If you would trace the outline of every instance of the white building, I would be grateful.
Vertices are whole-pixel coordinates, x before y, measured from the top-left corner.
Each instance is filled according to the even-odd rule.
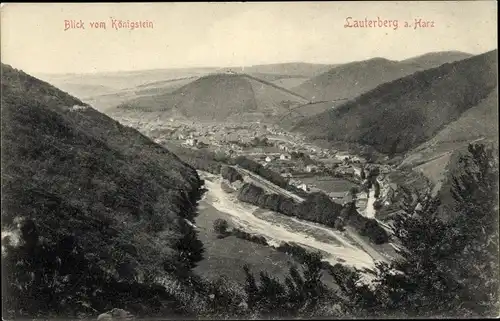
[[[302,189],[302,190],[307,192],[309,191],[309,187],[304,183],[301,184],[297,187],[301,189]]]
[[[271,162],[273,159],[269,156],[268,155],[265,159],[266,162]]]
[[[197,143],[197,139],[195,139],[189,138],[191,139],[187,139],[184,144],[190,146],[195,146]]]
[[[354,174],[356,176],[361,177],[361,173],[363,169],[359,167],[353,166]]]
[[[338,153],[335,155],[335,159],[336,158],[341,161],[345,161],[344,160],[349,158],[349,155],[347,154],[342,153]]]
[[[290,160],[291,158],[292,157],[288,154],[281,154],[280,156],[280,160]]]
[[[305,170],[307,170],[305,171],[309,173],[313,172],[317,170],[317,166],[313,165],[307,165]]]

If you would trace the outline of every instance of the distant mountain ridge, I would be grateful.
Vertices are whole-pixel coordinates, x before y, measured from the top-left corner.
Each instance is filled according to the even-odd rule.
[[[451,51],[453,52],[442,52],[430,53],[400,61],[394,61],[383,58],[375,58],[338,65],[323,73],[316,76],[296,87],[292,88],[292,90],[312,100],[317,101],[333,100],[343,98],[351,99],[373,89],[379,85],[411,74],[415,72],[440,66],[442,64],[464,59],[471,57],[472,55],[465,53]]]
[[[418,72],[382,85],[334,109],[303,120],[294,129],[305,133],[315,139],[350,142],[363,145],[370,145],[379,151],[386,154],[403,153],[430,139],[449,123],[459,118],[464,112],[478,104],[497,87],[497,49],[490,52],[452,63],[447,63],[439,67]]]
[[[238,67],[229,67],[221,68],[218,72],[234,71],[240,73],[253,74],[257,73],[270,74],[285,75],[291,77],[310,77],[314,76],[331,68],[335,66],[334,64],[320,64],[300,62],[292,62],[288,63],[282,63],[268,64],[254,65]]]
[[[306,99],[291,91],[264,80],[245,74],[217,73],[202,77],[179,88],[172,92],[162,93],[145,97],[141,97],[124,103],[118,108],[127,109],[132,109],[140,111],[149,111],[176,112],[189,118],[201,120],[225,120],[253,114],[260,115],[255,117],[270,117],[278,115],[292,107],[307,103]]]

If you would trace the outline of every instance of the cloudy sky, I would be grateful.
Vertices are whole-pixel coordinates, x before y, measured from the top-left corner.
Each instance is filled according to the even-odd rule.
[[[477,54],[497,48],[497,6],[495,1],[425,2],[348,2],[232,3],[68,4],[3,4],[1,11],[1,61],[30,73],[77,73],[204,66],[236,66],[284,62],[340,63],[378,57],[398,60],[433,51],[456,50]],[[347,16],[357,20],[399,20],[398,28],[344,28]],[[153,29],[112,29],[111,18],[121,20],[153,22]],[[433,22],[434,28],[404,28],[404,21],[414,24],[415,18]],[[64,32],[65,20],[83,20],[86,29],[71,29]],[[105,21],[106,29],[90,29],[91,21]]]

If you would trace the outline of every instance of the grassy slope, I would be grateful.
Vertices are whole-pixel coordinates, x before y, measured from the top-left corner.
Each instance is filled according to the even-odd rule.
[[[199,274],[210,279],[216,279],[218,276],[225,275],[231,280],[235,281],[240,285],[244,284],[245,278],[242,267],[247,264],[255,271],[264,270],[283,279],[288,272],[288,267],[293,264],[298,265],[292,258],[267,246],[254,243],[231,236],[221,239],[217,238],[217,234],[213,230],[213,223],[216,219],[221,218],[231,222],[232,216],[219,211],[208,204],[202,204],[200,208],[200,213],[196,220],[196,224],[199,229],[199,238],[204,243],[206,250],[205,257],[195,270]]]
[[[433,138],[417,147],[408,153],[402,163],[401,166],[414,168],[421,172],[435,183],[440,185],[445,177],[445,172],[454,151],[462,149],[471,142],[475,141],[480,142],[497,141],[498,133],[498,108],[497,104],[498,94],[498,90],[496,89],[477,105],[463,113],[456,121],[450,123],[437,133]]]
[[[284,78],[278,79],[273,81],[274,84],[283,88],[290,89],[291,89],[298,86],[308,80],[310,78],[304,77],[293,77],[289,78]]]
[[[252,76],[223,74],[213,74],[196,80],[174,91],[138,98],[124,103],[121,107],[129,108],[146,111],[175,111],[187,117],[202,120],[225,120],[232,116],[238,118],[246,114],[257,114],[261,116],[280,114],[289,108],[282,103],[287,101],[296,106],[305,103],[306,99],[266,81],[258,79]]]
[[[379,86],[375,89],[333,110],[306,119],[298,124],[295,129],[307,133],[314,138],[350,142],[372,146],[382,153],[405,152],[430,139],[449,123],[459,118],[464,112],[478,104],[492,92],[497,85],[496,73],[497,57],[497,50],[453,63],[420,72]]]
[[[418,71],[436,67],[443,64],[471,57],[469,54],[457,52],[441,52],[439,53],[432,53],[409,59],[398,62],[380,58],[375,58],[367,60],[343,64],[314,77],[298,86],[291,89],[315,101],[332,100],[343,98],[351,99],[373,89],[379,85],[411,74]]]
[[[89,107],[84,110],[70,111],[72,105],[84,105],[81,101],[29,75],[2,64],[2,229],[15,229],[14,219],[20,217],[34,220],[40,234],[49,242],[54,242],[67,234],[73,234],[89,255],[97,260],[102,259],[100,266],[113,270],[120,264],[126,261],[132,262],[139,271],[152,275],[162,273],[161,258],[174,261],[175,250],[171,246],[181,235],[177,221],[179,217],[193,212],[192,202],[196,199],[201,181],[194,169],[181,162],[176,156],[133,129],[124,126]],[[136,248],[136,253],[130,253],[124,248]]]

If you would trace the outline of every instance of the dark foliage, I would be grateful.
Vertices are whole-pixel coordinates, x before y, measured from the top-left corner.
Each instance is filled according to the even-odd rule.
[[[228,222],[226,220],[218,218],[218,219],[215,220],[213,224],[213,230],[221,237],[223,237],[227,235],[227,230],[229,226]]]
[[[352,226],[362,235],[367,236],[376,244],[380,244],[385,243],[389,240],[389,236],[387,232],[383,229],[377,221],[373,219],[367,218],[359,213],[356,209],[354,202],[352,202],[345,205],[341,215],[344,220],[348,225]]]
[[[254,235],[237,228],[233,228],[230,234],[238,238],[242,239],[258,244],[267,246],[269,245],[265,237],[258,235]]]
[[[239,181],[243,181],[243,177],[241,175],[237,170],[230,166],[222,166],[221,171],[221,177],[227,180],[231,183],[232,183],[239,180]]]
[[[373,184],[374,192],[374,197],[377,198],[380,196],[380,184],[375,180]]]
[[[168,144],[169,150],[177,155],[182,161],[199,170],[205,171],[217,175],[221,173],[221,169],[223,165],[229,163],[229,158],[224,155],[220,155],[220,153],[215,153],[211,151],[204,149],[193,149],[187,148],[173,144]]]
[[[195,219],[197,202],[201,197],[201,181],[193,168],[180,161],[178,157],[133,129],[126,127],[52,86],[2,63],[2,147],[2,229],[20,237],[18,243],[12,237],[3,258],[3,294],[4,312],[13,317],[48,316],[69,316],[78,313],[92,313],[114,307],[123,307],[131,311],[138,311],[131,305],[138,304],[151,314],[163,309],[162,296],[168,299],[165,293],[156,289],[155,278],[165,275],[165,265],[174,266],[186,275],[201,257],[202,249],[194,231],[185,221]]]
[[[16,247],[7,245],[2,264],[5,278],[2,283],[3,313],[6,318],[22,317],[26,318],[67,317],[79,317],[91,315],[117,307],[126,309],[137,316],[184,315],[189,312],[179,308],[183,306],[160,285],[139,283],[131,260],[119,266],[117,275],[103,268],[100,258],[85,250],[74,235],[67,235],[54,242],[49,242],[39,234],[37,227],[33,221],[26,221],[22,227],[24,232],[20,241],[21,245]]]
[[[343,221],[357,229],[361,234],[369,237],[374,243],[379,244],[387,242],[389,237],[386,231],[380,226],[376,220],[367,218],[361,215],[356,209],[353,203],[347,204],[345,208],[341,205],[336,203],[323,193],[315,193],[309,194],[307,199],[301,203],[296,203],[293,199],[275,194],[266,194],[263,189],[250,183],[245,183],[239,192],[238,197],[239,200],[258,206],[262,208],[272,210],[288,216],[292,216],[333,227],[339,226],[337,218],[342,217]]]
[[[283,284],[277,279],[270,276],[265,272],[260,272],[259,276],[260,282],[258,282],[247,266],[243,267],[247,277],[246,279],[245,290],[247,297],[248,309],[255,315],[260,318],[267,318],[298,317],[310,317],[316,314],[320,304],[325,303],[331,299],[331,295],[324,284],[321,281],[322,266],[321,257],[318,253],[309,253],[304,257],[303,270],[302,276],[297,267],[291,267],[289,272],[290,273]]]
[[[287,180],[280,175],[280,174],[266,168],[254,161],[243,156],[239,156],[233,160],[234,164],[239,166],[256,174],[264,178],[278,186],[285,188],[288,184]]]
[[[406,152],[431,138],[446,125],[455,120],[464,112],[476,105],[497,87],[497,49],[489,52],[456,62],[444,64],[439,67],[418,72],[381,85],[334,109],[302,120],[295,129],[304,132],[312,138],[346,142],[372,146],[378,151],[387,154],[398,154]]]
[[[498,159],[482,145],[470,145],[468,154],[462,157],[462,165],[454,175],[453,193],[456,204],[455,215],[451,221],[442,221],[438,214],[439,200],[426,195],[419,196],[416,201],[405,203],[405,213],[394,218],[394,232],[402,246],[398,252],[401,257],[390,264],[377,264],[375,288],[361,297],[358,306],[367,306],[372,313],[383,315],[406,317],[489,317],[498,315],[499,268],[498,263],[498,205],[497,201],[498,167]],[[352,295],[358,296],[359,288],[345,283]],[[350,307],[354,314],[363,314],[357,307]],[[415,210],[415,202],[421,205],[418,211]]]

